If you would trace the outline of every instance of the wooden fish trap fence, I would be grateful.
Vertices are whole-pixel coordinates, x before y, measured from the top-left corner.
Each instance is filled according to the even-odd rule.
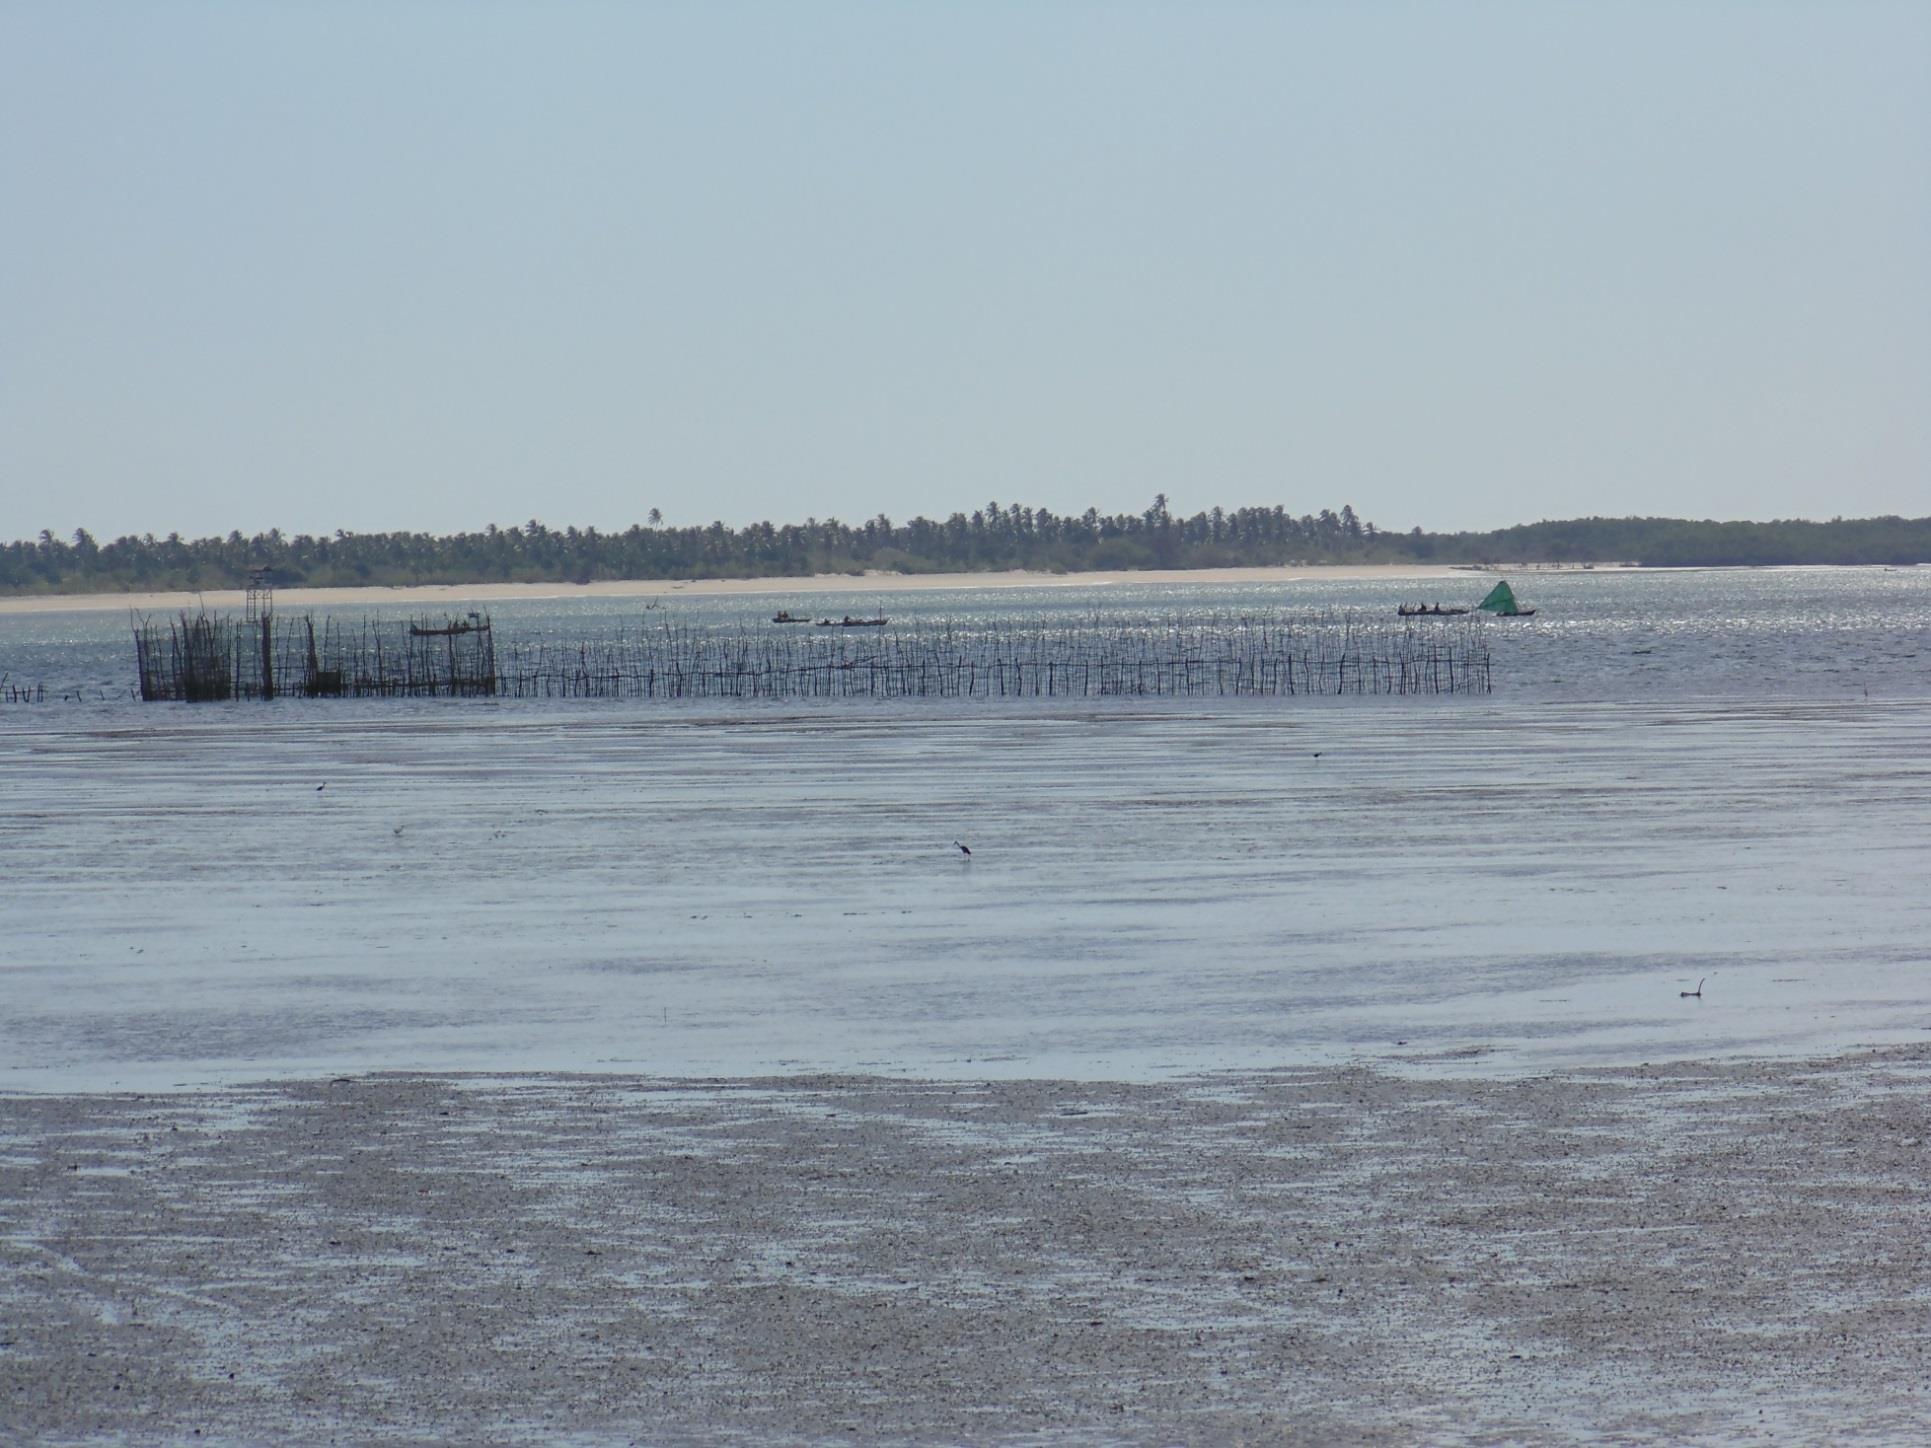
[[[489,618],[473,613],[462,619],[419,619],[387,624],[370,618],[348,626],[306,615],[295,617],[265,612],[238,619],[205,613],[180,615],[162,625],[140,618],[134,629],[141,699],[148,701],[268,700],[278,697],[484,697],[496,694],[498,681],[493,632]]]
[[[709,629],[674,625],[590,643],[505,643],[500,656],[499,695],[518,698],[775,699],[932,698],[944,699],[1465,694],[1490,692],[1493,660],[1482,625],[1472,621],[1379,623],[1344,614],[1302,619],[1245,615],[1146,622],[1101,617],[974,626],[915,624],[890,630],[763,628]]]
[[[939,622],[882,629],[662,626],[587,642],[507,641],[498,650],[488,618],[350,626],[270,614],[236,621],[203,613],[135,627],[142,699],[185,701],[306,697],[478,697],[659,700],[938,699],[1484,694],[1492,688],[1492,660],[1483,624],[1474,620],[1370,622],[1353,615],[1179,617],[1147,621],[1105,616],[967,625]]]

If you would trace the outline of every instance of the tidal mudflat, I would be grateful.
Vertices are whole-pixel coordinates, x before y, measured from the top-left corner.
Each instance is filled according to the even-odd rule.
[[[1513,635],[1512,686],[1489,699],[708,709],[470,703],[32,708],[0,717],[0,1441],[1641,1441],[1920,1442],[1926,1435],[1927,1214],[1922,1193],[1931,1064],[1931,710],[1911,629],[1842,610],[1768,633],[1714,603],[1680,627],[1609,615]],[[1707,670],[1765,674],[1770,657],[1809,661],[1789,693],[1694,694]]]
[[[917,1081],[817,1077],[691,1083],[619,1077],[357,1076],[191,1092],[0,1097],[0,1417],[10,1441],[611,1442],[1921,1442],[1930,1423],[1931,1227],[1921,1177],[1931,1126],[1931,1047],[1817,1060],[1640,1067],[1510,1079],[1407,1079],[1370,1069],[1275,1070],[1184,1082]]]
[[[165,710],[131,727],[56,721],[0,736],[6,1009],[0,1016],[0,1090],[178,1089],[287,1075],[370,1071],[598,1071],[735,1077],[804,1072],[1141,1080],[1210,1070],[1367,1061],[1500,1071],[1839,1049],[1924,1038],[1931,843],[1931,700],[1783,705],[1410,705],[971,711],[863,708],[731,716],[597,709]]]

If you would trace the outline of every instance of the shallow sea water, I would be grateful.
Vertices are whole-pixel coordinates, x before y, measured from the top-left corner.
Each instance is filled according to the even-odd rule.
[[[1673,1058],[1801,1053],[1922,1037],[1931,1027],[1931,570],[1513,576],[1537,619],[1494,624],[1498,690],[1487,698],[703,706],[446,702],[143,706],[124,700],[133,666],[124,615],[0,615],[0,672],[48,682],[50,703],[0,708],[0,1090],[152,1088],[375,1069],[614,1071],[696,1076],[850,1070],[931,1076],[1144,1079],[1219,1069],[1364,1059],[1392,1069],[1505,1072]],[[1133,587],[890,596],[896,618],[1392,606],[1389,584]],[[496,626],[572,636],[655,621],[641,609],[561,602],[496,606]],[[751,623],[785,601],[772,596],[664,606],[686,622]]]

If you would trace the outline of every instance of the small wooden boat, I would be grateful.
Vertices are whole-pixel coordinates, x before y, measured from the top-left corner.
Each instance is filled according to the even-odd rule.
[[[1443,607],[1438,604],[1431,606],[1426,605],[1398,605],[1397,614],[1402,617],[1442,617],[1468,614],[1469,609],[1460,607]]]
[[[856,619],[848,615],[839,620],[825,619],[817,620],[816,627],[883,627],[889,622],[884,616],[870,619]]]
[[[772,622],[776,624],[806,624],[812,622],[809,616],[794,615],[787,610],[782,610],[772,617]]]

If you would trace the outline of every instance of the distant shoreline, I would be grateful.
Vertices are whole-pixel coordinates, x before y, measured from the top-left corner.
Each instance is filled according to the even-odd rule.
[[[1034,588],[1081,588],[1125,584],[1265,584],[1303,581],[1446,580],[1507,572],[1582,572],[1581,565],[1525,564],[1511,570],[1485,566],[1408,563],[1371,565],[1322,565],[1048,573],[1019,570],[976,573],[905,574],[893,572],[729,579],[606,580],[579,585],[566,582],[481,583],[379,587],[293,587],[275,590],[279,607],[362,606],[388,604],[419,608],[458,603],[548,599],[605,599],[791,595]],[[153,613],[204,607],[211,610],[240,609],[245,599],[241,589],[128,593],[26,595],[0,598],[0,615],[118,610]],[[1632,571],[1625,564],[1598,564],[1590,572]]]

